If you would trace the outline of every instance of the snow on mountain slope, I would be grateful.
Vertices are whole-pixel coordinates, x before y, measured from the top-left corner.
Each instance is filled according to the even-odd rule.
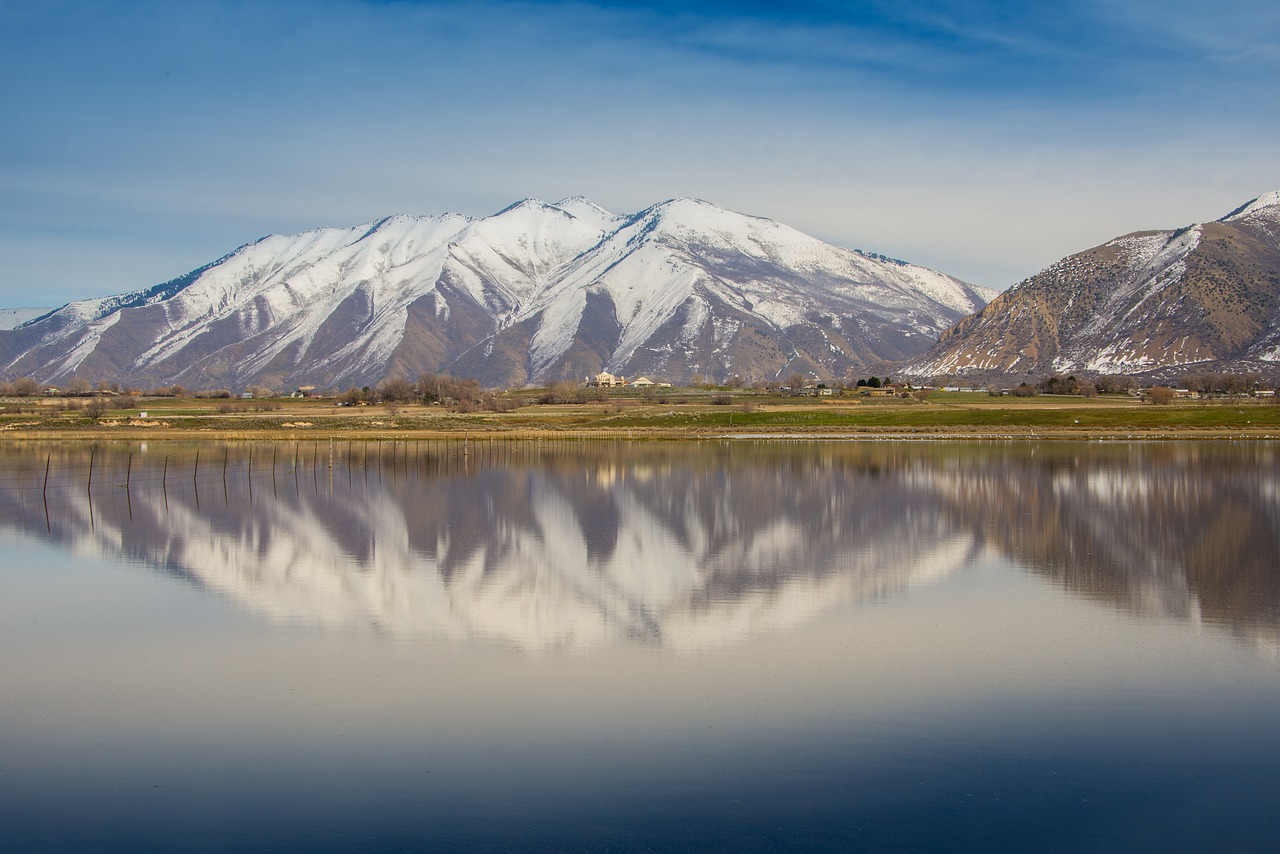
[[[816,376],[832,376],[921,352],[952,322],[984,305],[990,294],[930,270],[834,247],[771,220],[738,214],[692,198],[663,202],[631,216],[616,216],[580,196],[552,204],[526,199],[486,218],[394,216],[350,228],[322,228],[296,235],[265,237],[179,279],[130,294],[73,303],[18,331],[0,334],[0,372],[54,382],[79,374],[137,384],[243,387],[247,384],[344,386],[375,383],[387,375],[457,371],[491,384],[542,382],[598,371],[660,370],[672,381],[697,373],[765,378],[798,369]]]
[[[0,309],[0,330],[8,330],[48,313],[52,309],[46,308],[20,307],[16,308]]]
[[[947,318],[970,313],[986,302],[974,288],[925,268],[887,263],[830,245],[771,220],[734,213],[697,199],[679,199],[658,204],[634,216],[579,260],[568,274],[531,309],[549,312],[534,345],[534,367],[545,370],[567,348],[585,307],[584,292],[594,290],[610,297],[621,329],[608,370],[624,371],[638,348],[647,343],[686,305],[690,313],[678,335],[686,344],[719,319],[709,300],[762,320],[771,329],[781,331],[825,319],[839,323],[841,318],[870,316],[910,327],[905,331],[932,339],[948,323]],[[736,366],[725,363],[697,366],[715,375],[728,375]],[[747,376],[751,368],[739,364],[738,371]]]

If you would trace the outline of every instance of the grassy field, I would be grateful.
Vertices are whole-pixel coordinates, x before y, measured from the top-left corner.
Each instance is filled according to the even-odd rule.
[[[285,399],[266,401],[155,398],[134,400],[127,410],[108,398],[106,411],[89,412],[82,400],[17,398],[0,401],[0,438],[14,442],[26,438],[287,438],[497,435],[510,438],[571,433],[604,437],[667,438],[737,435],[963,436],[1077,438],[1186,436],[1212,438],[1280,438],[1280,406],[1248,398],[1228,401],[1186,401],[1158,407],[1131,397],[995,397],[979,393],[935,393],[924,402],[913,399],[804,399],[760,396],[744,392],[731,397],[674,393],[660,402],[631,396],[590,403],[523,406],[508,412],[460,412],[434,405],[411,404],[340,407],[326,399]]]

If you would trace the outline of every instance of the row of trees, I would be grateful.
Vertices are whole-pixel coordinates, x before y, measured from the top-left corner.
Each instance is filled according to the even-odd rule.
[[[181,385],[158,387],[146,390],[103,380],[93,383],[84,378],[76,377],[69,381],[64,388],[56,388],[57,393],[73,397],[88,397],[96,395],[111,395],[161,397],[231,398],[235,396],[229,389],[220,389],[192,391]],[[38,384],[33,378],[26,377],[0,383],[0,396],[23,397],[44,394],[56,389],[50,386]],[[255,397],[268,397],[275,396],[274,390],[261,386],[251,386],[245,390]]]
[[[518,395],[483,389],[477,381],[428,372],[414,381],[403,378],[390,378],[373,387],[351,388],[339,395],[339,402],[349,405],[372,404],[437,403],[454,408],[473,409],[510,409],[521,405]],[[1139,386],[1133,377],[1121,375],[1082,377],[1053,373],[1033,383],[1025,381],[1012,389],[1013,395],[1028,396],[1039,394],[1092,397],[1099,394],[1121,394],[1134,392]],[[225,389],[192,392],[181,384],[143,390],[101,380],[95,384],[84,378],[74,377],[59,392],[70,396],[119,395],[145,395],[151,397],[182,397],[231,398],[237,396]],[[1266,387],[1261,374],[1201,371],[1182,375],[1178,386],[1200,394],[1246,394]],[[537,399],[543,403],[581,403],[608,400],[608,395],[603,389],[583,387],[580,383],[565,381],[550,385]],[[0,396],[19,397],[41,394],[47,389],[30,377],[0,383]],[[795,371],[784,381],[753,381],[750,386],[758,392],[775,392],[781,388],[800,389],[812,384],[813,380]],[[886,388],[893,384],[891,377],[871,377],[819,383],[840,390],[850,388]],[[742,389],[748,384],[740,375],[731,376],[723,386],[708,386],[704,377],[695,374],[692,387]],[[278,391],[256,384],[245,389],[254,399],[277,397]]]
[[[483,389],[477,380],[456,378],[427,372],[414,382],[400,377],[386,379],[375,387],[350,388],[339,396],[338,402],[343,406],[381,404],[393,409],[399,405],[413,403],[440,404],[454,411],[507,411],[521,406],[520,399],[507,393]]]
[[[1263,386],[1262,374],[1256,372],[1242,373],[1210,372],[1206,371],[1184,374],[1179,381],[1180,387],[1202,394],[1246,394],[1257,390]]]
[[[1035,384],[1023,382],[1011,390],[1013,396],[1026,397],[1040,394],[1055,395],[1074,395],[1086,397],[1094,397],[1100,394],[1127,394],[1137,388],[1137,383],[1132,377],[1117,375],[1105,375],[1092,378],[1080,378],[1073,375],[1065,375],[1055,373],[1045,377]],[[1000,389],[993,389],[998,393]]]
[[[1105,375],[1092,378],[1079,378],[1073,375],[1052,374],[1043,378],[1033,387],[1035,392],[1043,394],[1066,394],[1090,397],[1096,394],[1130,393],[1138,388],[1138,383],[1133,377],[1121,375]],[[1251,393],[1265,387],[1261,373],[1197,372],[1183,375],[1179,381],[1179,387],[1196,393],[1209,394],[1216,393],[1234,395]],[[1018,388],[1024,392],[1029,386],[1025,382]]]

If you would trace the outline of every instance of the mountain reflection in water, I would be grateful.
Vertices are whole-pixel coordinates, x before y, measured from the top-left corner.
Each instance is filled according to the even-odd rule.
[[[87,552],[132,558],[186,576],[274,620],[417,637],[497,641],[533,651],[630,643],[689,649],[726,644],[755,633],[802,623],[839,604],[897,596],[906,589],[962,570],[979,555],[994,553],[1077,594],[1141,614],[1218,623],[1274,655],[1280,638],[1280,480],[1274,444],[1168,444],[719,443],[303,443],[214,446],[155,448],[53,445],[8,449],[0,460],[0,525]]]

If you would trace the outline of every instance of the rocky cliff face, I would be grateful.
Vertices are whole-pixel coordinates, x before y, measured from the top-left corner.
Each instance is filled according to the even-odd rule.
[[[945,328],[984,305],[993,293],[924,268],[826,244],[786,226],[691,199],[667,201],[630,216],[616,216],[579,197],[551,205],[527,199],[487,218],[398,216],[351,228],[326,228],[291,236],[268,236],[176,280],[129,294],[74,303],[0,334],[0,374],[58,383],[77,375],[138,385],[242,388],[248,385],[345,387],[431,371],[475,378],[489,386],[544,383],[606,370],[618,375],[650,374],[676,382],[694,375],[769,379],[794,371],[827,378],[922,354]]]
[[[994,299],[985,309],[945,332],[925,358],[913,361],[905,372],[914,375],[1040,374],[1050,372],[1139,373],[1198,366],[1207,368],[1280,372],[1280,193],[1268,193],[1217,221],[1174,230],[1131,233],[1064,259]]]

